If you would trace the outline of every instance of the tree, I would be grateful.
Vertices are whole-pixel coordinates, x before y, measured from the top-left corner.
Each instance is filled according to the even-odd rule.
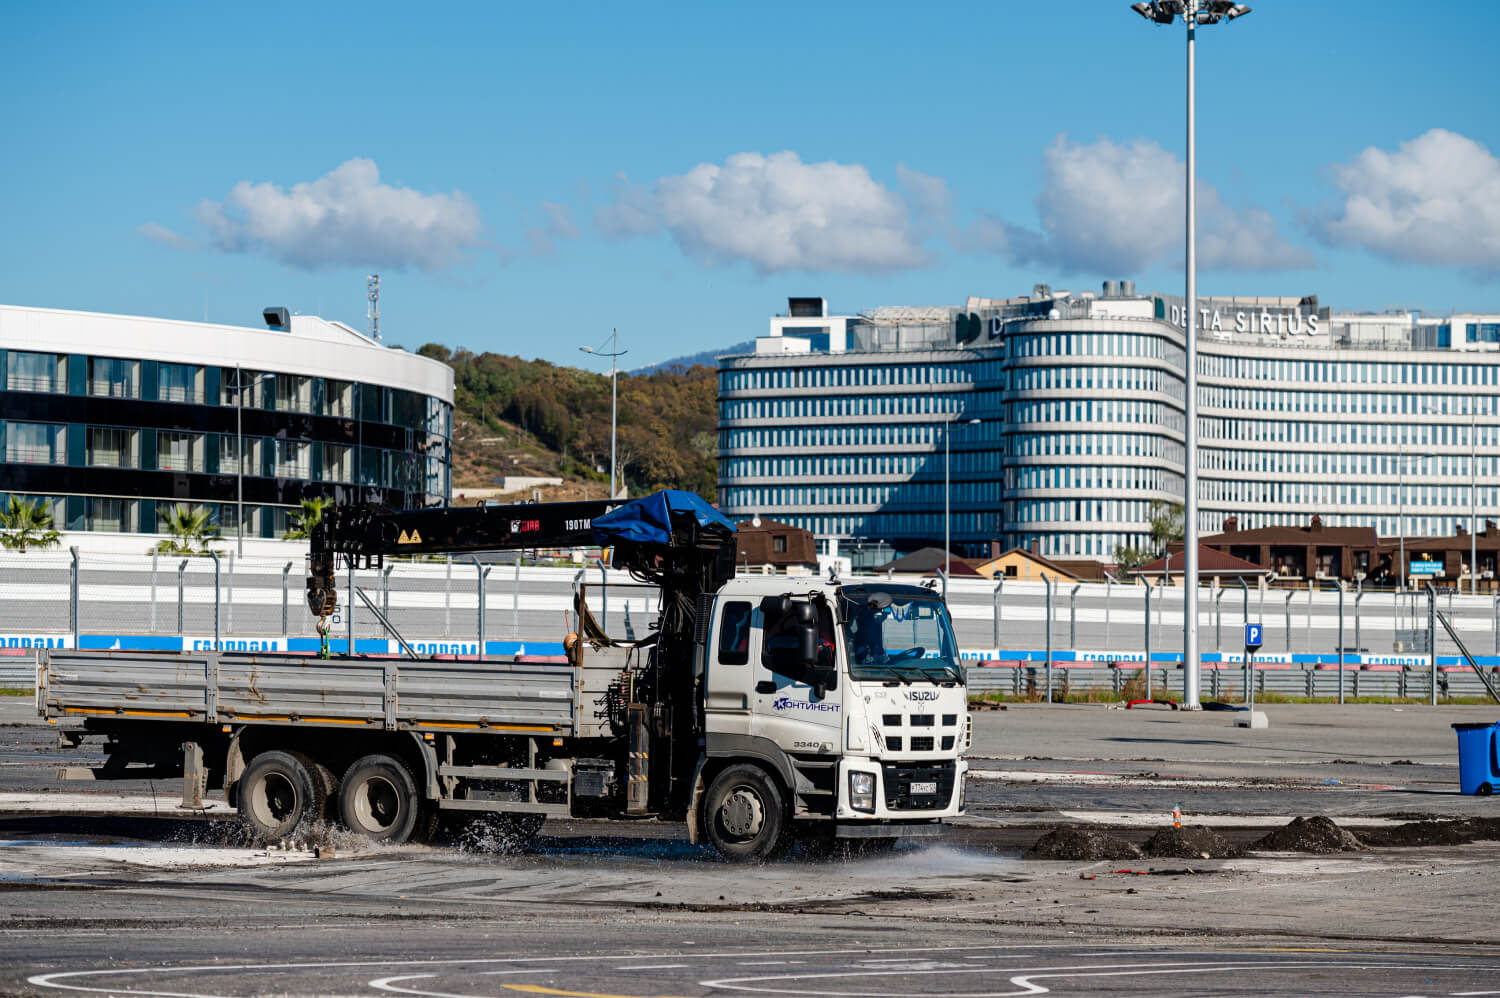
[[[316,497],[311,499],[301,499],[300,509],[289,514],[290,525],[285,535],[286,539],[307,539],[316,525],[320,522],[324,510],[332,501],[326,497]]]
[[[1121,570],[1125,572],[1132,572],[1151,560],[1148,553],[1137,548],[1120,545],[1114,549],[1114,557]]]
[[[1169,544],[1182,541],[1185,535],[1184,522],[1184,504],[1153,499],[1148,508],[1148,532],[1151,540],[1153,552],[1158,556],[1166,553]]]
[[[60,534],[53,526],[52,512],[44,508],[40,500],[21,500],[18,496],[12,495],[4,511],[0,511],[0,544],[6,548],[24,553],[28,547],[48,548],[60,544]]]
[[[166,532],[172,536],[158,542],[152,551],[159,554],[198,556],[208,555],[208,543],[219,539],[219,529],[210,523],[209,511],[205,506],[177,503],[165,519]]]

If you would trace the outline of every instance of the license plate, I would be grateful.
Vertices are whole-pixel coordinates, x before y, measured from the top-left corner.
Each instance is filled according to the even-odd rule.
[[[937,782],[914,782],[910,784],[910,793],[913,795],[933,795],[937,793]]]

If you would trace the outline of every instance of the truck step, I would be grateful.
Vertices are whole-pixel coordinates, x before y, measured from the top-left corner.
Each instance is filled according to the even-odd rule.
[[[481,800],[458,800],[444,799],[437,802],[440,809],[488,812],[513,812],[542,814],[553,817],[570,817],[570,810],[567,805]]]
[[[513,780],[520,781],[531,780],[566,783],[571,778],[567,770],[540,769],[515,767],[439,765],[438,776],[445,776]]]

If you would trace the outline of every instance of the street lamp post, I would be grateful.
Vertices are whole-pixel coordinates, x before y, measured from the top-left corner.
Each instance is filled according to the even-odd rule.
[[[944,423],[944,545],[945,560],[942,595],[946,602],[948,578],[951,574],[951,526],[950,503],[950,439],[954,417]],[[964,421],[970,425],[981,423],[978,417]]]
[[[613,500],[616,496],[616,459],[617,365],[616,361],[618,357],[628,352],[628,350],[617,350],[617,329],[612,329],[609,341],[612,351],[607,353],[593,347],[583,346],[579,348],[582,352],[598,356],[611,358],[611,455],[609,499]]]
[[[1470,596],[1478,594],[1477,584],[1479,577],[1477,557],[1477,532],[1476,458],[1477,432],[1476,415],[1478,396],[1470,396],[1469,403],[1471,420],[1470,435],[1471,449],[1469,466],[1470,470],[1470,487],[1471,513],[1470,534],[1471,542],[1470,575]]]
[[[1186,351],[1184,553],[1184,709],[1199,709],[1200,664],[1198,653],[1198,589],[1199,585],[1197,428],[1196,423],[1197,354],[1196,343],[1197,306],[1196,302],[1195,79],[1194,46],[1196,27],[1235,19],[1251,11],[1247,5],[1226,0],[1156,0],[1131,4],[1134,11],[1157,24],[1172,24],[1179,15],[1186,25],[1186,287],[1185,291]]]

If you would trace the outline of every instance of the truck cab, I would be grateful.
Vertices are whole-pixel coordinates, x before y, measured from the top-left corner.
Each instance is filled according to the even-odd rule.
[[[748,577],[732,579],[717,594],[703,654],[704,755],[698,787],[700,829],[722,853],[732,854],[738,846],[758,855],[772,855],[779,843],[763,841],[768,827],[780,818],[778,835],[823,840],[858,838],[884,839],[943,833],[945,820],[961,814],[969,728],[963,675],[946,605],[927,588],[876,582],[847,585],[818,578]],[[776,806],[746,778],[736,790],[722,787],[725,772],[746,769],[746,759],[760,765],[787,790],[788,814],[770,815]]]

